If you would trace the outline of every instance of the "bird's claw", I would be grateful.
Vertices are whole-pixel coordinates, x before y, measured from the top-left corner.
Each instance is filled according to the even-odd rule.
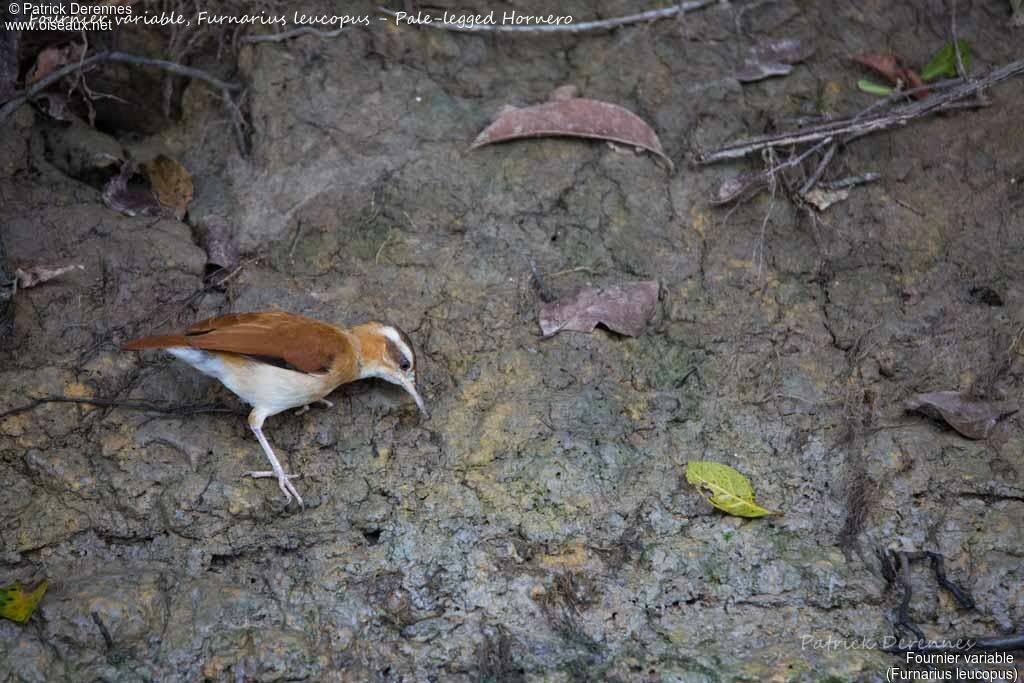
[[[312,404],[308,404],[303,406],[294,412],[294,415],[301,415],[309,411]],[[319,399],[315,402],[321,404],[327,408],[333,408],[334,404],[326,399]]]
[[[253,478],[262,478],[277,477],[279,487],[286,498],[286,505],[291,503],[293,496],[300,507],[304,509],[304,502],[301,496],[291,483],[290,479],[301,477],[301,474],[285,474],[284,472],[266,471],[251,471],[244,474]]]

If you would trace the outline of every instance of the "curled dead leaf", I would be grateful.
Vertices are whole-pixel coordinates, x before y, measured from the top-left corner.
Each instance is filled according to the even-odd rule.
[[[192,177],[184,167],[177,161],[165,155],[160,155],[142,164],[142,168],[151,186],[156,199],[165,207],[179,220],[183,219],[187,211],[187,206],[193,200],[194,190]]]
[[[161,205],[148,186],[129,185],[135,176],[137,166],[134,161],[129,160],[122,164],[119,174],[109,180],[102,193],[102,199],[105,205],[114,210],[129,216],[158,216],[164,213]]]
[[[602,288],[586,288],[554,302],[542,304],[539,311],[539,323],[544,336],[551,336],[561,331],[591,332],[599,323],[613,331],[627,336],[639,336],[645,331],[648,323],[655,313],[659,294],[659,285],[655,280],[612,285]]]
[[[955,391],[940,391],[915,395],[904,404],[906,410],[919,412],[929,417],[944,421],[965,437],[977,440],[986,439],[1000,420],[1019,411],[1018,405],[1006,402],[983,401]]]
[[[760,43],[749,50],[743,65],[736,72],[736,78],[741,82],[755,82],[769,77],[787,75],[793,70],[791,65],[804,61],[814,53],[814,47],[798,39],[782,39]]]
[[[752,172],[744,172],[723,181],[719,188],[717,196],[710,202],[715,205],[721,205],[745,199],[752,197],[769,185],[769,174],[762,171],[754,171]]]
[[[655,132],[640,118],[621,106],[601,101],[575,97],[570,85],[554,91],[552,101],[524,108],[506,107],[501,110],[494,122],[482,131],[473,142],[470,149],[499,142],[536,137],[563,136],[599,139],[620,143],[647,150],[661,157],[671,165]]]
[[[848,198],[849,194],[849,190],[843,189],[831,190],[818,187],[811,190],[804,195],[804,200],[820,212],[826,210],[833,205]]]
[[[47,47],[38,54],[35,62],[26,77],[26,85],[31,85],[52,73],[61,67],[81,59],[85,52],[85,45],[78,43],[71,43],[63,45],[58,45]]]
[[[908,89],[916,89],[924,85],[922,78],[912,69],[906,66],[898,56],[891,54],[884,54],[870,53],[853,56],[853,60],[862,65],[874,71],[888,80],[891,84]],[[913,97],[920,99],[928,96],[928,90],[924,89],[914,93]]]
[[[35,266],[25,269],[18,268],[15,272],[15,280],[18,288],[25,289],[34,287],[74,270],[84,270],[84,266],[79,264],[60,267],[52,266]]]
[[[226,271],[230,269],[238,263],[239,257],[239,249],[230,223],[220,215],[212,215],[205,218],[200,224],[205,233],[204,243],[207,254],[207,264],[215,266]]]

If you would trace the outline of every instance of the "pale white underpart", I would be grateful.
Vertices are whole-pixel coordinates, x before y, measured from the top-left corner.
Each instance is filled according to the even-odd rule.
[[[216,378],[244,401],[257,408],[265,418],[288,409],[307,405],[323,398],[327,393],[320,377],[285,369],[252,360],[244,372],[230,372],[223,360],[216,354],[188,347],[170,347],[167,351],[207,375]]]

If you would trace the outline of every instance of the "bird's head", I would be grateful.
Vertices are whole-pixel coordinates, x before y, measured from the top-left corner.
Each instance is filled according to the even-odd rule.
[[[417,388],[416,377],[416,361],[415,352],[410,338],[398,327],[378,322],[368,322],[352,327],[351,332],[358,338],[360,353],[360,379],[376,377],[401,386],[413,397],[420,410],[426,415],[427,411],[422,398]]]

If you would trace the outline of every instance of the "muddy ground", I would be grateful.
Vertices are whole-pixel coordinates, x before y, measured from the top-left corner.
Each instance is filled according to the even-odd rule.
[[[105,109],[96,132],[22,108],[0,133],[0,202],[8,264],[81,263],[85,269],[15,296],[15,331],[1,357],[0,412],[43,394],[225,405],[232,412],[183,416],[81,405],[49,404],[0,420],[0,579],[50,580],[50,590],[28,625],[0,622],[3,680],[368,680],[875,681],[901,659],[858,644],[891,636],[902,591],[887,588],[877,554],[886,548],[940,552],[950,577],[972,590],[977,607],[964,610],[916,563],[910,616],[930,639],[1012,635],[1024,620],[1024,418],[1014,416],[988,441],[972,441],[900,406],[920,390],[961,389],[994,398],[1020,398],[1024,315],[1024,79],[997,86],[990,107],[936,117],[844,147],[828,177],[876,171],[883,177],[812,221],[783,198],[764,195],[731,211],[710,206],[720,183],[757,162],[695,167],[689,155],[729,139],[792,126],[802,116],[856,113],[874,100],[854,87],[865,74],[848,55],[889,48],[919,66],[949,38],[948,11],[942,2],[725,3],[673,20],[583,36],[497,38],[391,26],[242,47],[238,57],[195,56],[191,64],[246,83],[253,153],[241,158],[219,97],[203,84],[179,82],[169,117],[150,104]],[[265,462],[237,400],[222,386],[160,353],[122,354],[119,342],[216,314],[278,307],[342,324],[381,317],[405,328],[419,346],[421,379],[432,416],[423,420],[400,389],[373,380],[339,389],[335,408],[270,418],[266,432],[298,480],[308,508],[286,507],[274,482],[240,476]],[[652,156],[585,140],[526,141],[466,151],[502,104],[536,104],[563,83],[635,111],[651,123],[676,166],[672,172]],[[629,339],[601,330],[540,339],[528,255],[560,295],[587,284],[656,278],[664,297],[649,335]],[[174,156],[193,173],[197,194],[185,220],[121,216],[104,206],[89,159],[102,152]],[[762,503],[786,515],[746,521],[715,512],[684,479],[685,462],[696,458],[728,463],[750,477]],[[1024,34],[1008,27],[1006,1],[959,2],[958,33],[972,43],[978,73],[1018,58]],[[812,40],[817,53],[787,77],[740,86],[732,72],[747,46],[771,36]],[[224,290],[204,286],[203,226],[218,215],[230,221],[249,260]],[[579,20],[629,14],[635,3],[607,2],[565,9]],[[110,81],[160,91],[157,74],[109,65]],[[808,646],[806,638],[856,644],[852,650]]]

